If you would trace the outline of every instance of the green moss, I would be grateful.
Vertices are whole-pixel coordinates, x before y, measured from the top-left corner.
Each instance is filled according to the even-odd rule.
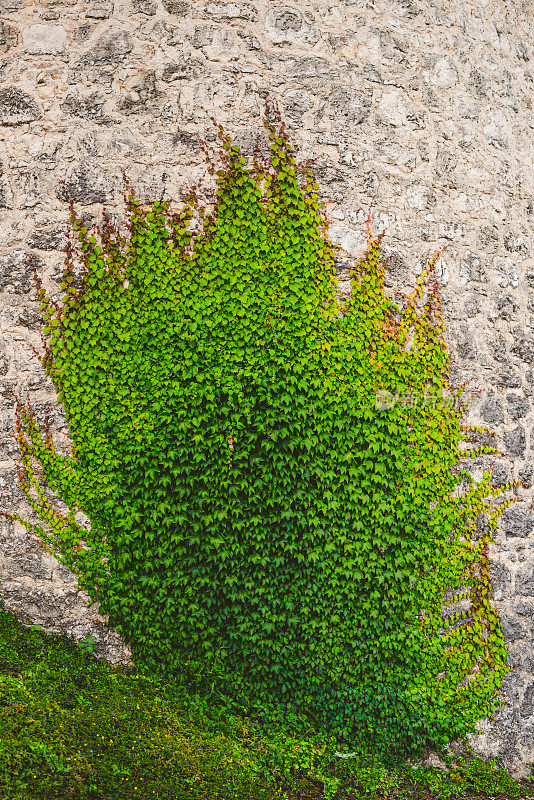
[[[333,742],[310,731],[308,737],[297,738],[281,728],[262,730],[254,719],[236,715],[229,700],[219,692],[221,681],[215,673],[204,694],[187,685],[186,672],[169,683],[137,668],[111,667],[107,662],[98,660],[68,639],[24,627],[0,606],[0,797],[4,800],[128,800],[261,800],[361,797],[376,800],[406,796],[413,798],[454,798],[468,790],[477,790],[477,797],[502,791],[512,798],[528,794],[529,782],[518,782],[492,763],[456,761],[449,776],[436,769],[386,769],[373,755],[361,753],[347,761],[336,757]]]

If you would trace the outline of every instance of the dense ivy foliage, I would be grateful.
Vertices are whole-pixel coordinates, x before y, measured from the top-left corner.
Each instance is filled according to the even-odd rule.
[[[395,308],[384,292],[381,238],[369,235],[369,248],[352,271],[352,296],[343,310],[336,296],[334,250],[309,166],[297,163],[282,124],[265,121],[271,148],[247,161],[221,130],[217,165],[210,161],[217,194],[212,208],[201,207],[194,190],[179,213],[166,200],[144,210],[127,187],[127,232],[116,231],[105,214],[97,243],[71,205],[73,240],[67,251],[60,305],[47,296],[38,280],[46,343],[44,362],[66,412],[74,456],[59,455],[48,430],[41,432],[33,410],[18,402],[18,438],[24,463],[19,476],[28,499],[46,527],[19,518],[76,576],[140,657],[154,666],[176,669],[186,653],[197,659],[219,658],[231,673],[235,691],[252,682],[260,705],[275,697],[279,708],[307,713],[348,744],[365,743],[378,752],[392,754],[462,735],[495,707],[495,697],[505,671],[505,651],[498,618],[490,604],[487,548],[497,516],[508,502],[490,505],[489,473],[478,484],[457,464],[463,457],[461,407],[446,401],[447,357],[432,258],[403,309]],[[68,514],[55,510],[45,486],[67,503]],[[89,532],[75,522],[75,512],[84,511],[92,524]],[[442,617],[443,602],[458,604],[456,614]],[[403,397],[405,402],[377,403],[377,395]],[[76,277],[77,260],[82,262],[81,284]]]

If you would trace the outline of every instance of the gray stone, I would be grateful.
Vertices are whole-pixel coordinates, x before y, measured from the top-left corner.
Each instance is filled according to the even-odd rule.
[[[40,54],[62,54],[65,50],[67,37],[65,29],[60,25],[35,24],[21,30],[24,47],[28,53],[39,55]]]
[[[534,565],[531,564],[520,566],[516,576],[516,591],[517,595],[527,597],[534,597]]]
[[[465,258],[460,261],[460,269],[459,284],[465,284],[469,282],[486,282],[487,280],[486,272],[481,262],[481,259],[472,252],[468,252]]]
[[[374,198],[378,196],[379,190],[379,186],[380,182],[377,174],[373,172],[368,172],[364,177],[363,181],[362,186],[366,194],[370,197]]]
[[[502,485],[508,482],[508,469],[507,465],[500,462],[495,462],[492,467],[491,474],[491,481],[493,485],[498,486]]]
[[[498,383],[499,386],[503,386],[509,388],[519,388],[521,385],[521,376],[516,372],[510,368],[509,368],[499,374]]]
[[[134,13],[139,13],[144,14],[148,16],[152,16],[156,14],[157,8],[156,3],[151,0],[133,0],[132,5],[132,9]]]
[[[2,498],[4,505],[4,510],[11,511],[16,505],[21,503],[25,498],[17,474],[14,470],[8,470],[3,472],[0,478],[0,495]]]
[[[525,629],[518,620],[508,614],[501,613],[500,616],[504,638],[509,643],[515,642],[525,637]]]
[[[155,71],[146,71],[148,72],[135,74],[125,81],[124,86],[127,93],[119,105],[119,110],[128,113],[143,110],[146,103],[159,95],[156,86]]]
[[[183,16],[189,12],[190,8],[190,4],[189,0],[163,0],[163,6],[166,11],[170,14],[180,15]]]
[[[408,266],[402,256],[398,251],[392,251],[387,257],[384,269],[384,281],[386,286],[398,286],[404,284],[408,276]]]
[[[13,405],[13,401],[12,392],[17,390],[17,385],[15,379],[8,379],[0,381],[0,397],[5,401],[3,405],[9,404],[9,408]]]
[[[436,158],[436,162],[435,171],[438,176],[450,176],[454,171],[458,162],[458,158],[455,154],[443,149],[438,151]]]
[[[526,243],[523,238],[511,232],[504,234],[504,245],[506,249],[510,252],[515,253],[519,253],[528,254],[528,248]]]
[[[504,421],[504,414],[503,405],[500,399],[496,395],[492,394],[485,399],[481,408],[481,413],[485,422],[491,424],[498,424]]]
[[[209,0],[204,9],[204,13],[214,19],[215,21],[222,22],[230,20],[237,20],[256,21],[258,13],[255,7],[249,4],[244,3],[226,2],[216,2]]]
[[[516,311],[516,305],[515,298],[511,295],[506,294],[498,298],[495,305],[498,312],[498,316],[502,319],[506,320],[510,320],[514,315]]]
[[[95,92],[84,98],[73,95],[68,95],[60,107],[63,112],[75,116],[83,118],[100,125],[108,125],[113,123],[113,120],[105,114],[103,110],[106,98]]]
[[[359,125],[368,118],[371,110],[372,100],[372,91],[363,92],[355,90],[351,87],[340,87],[334,89],[329,96],[328,105],[329,106],[328,115],[335,120],[336,125],[345,126]]]
[[[456,351],[460,357],[472,360],[476,359],[477,354],[473,337],[466,325],[458,325],[455,330],[454,333],[456,345]]]
[[[303,17],[299,10],[287,6],[280,6],[276,8],[269,10],[267,17],[271,26],[282,32],[290,31],[297,32],[301,30],[304,24]]]
[[[515,264],[511,258],[507,257],[496,256],[493,260],[493,265],[492,270],[500,286],[505,287],[510,286],[515,288],[519,285],[519,280]]]
[[[0,89],[0,125],[10,126],[30,122],[39,119],[42,113],[39,105],[36,99],[20,89],[13,87]]]
[[[0,434],[3,436],[7,434],[11,434],[14,429],[14,422],[12,418],[12,414],[4,410],[0,410]],[[3,358],[7,364],[7,359]]]
[[[511,431],[504,432],[504,441],[508,453],[519,456],[523,455],[526,447],[526,440],[524,428],[520,425]]]
[[[472,318],[476,316],[480,311],[480,305],[478,299],[474,297],[467,299],[464,305],[464,313],[467,318]]]
[[[0,291],[25,295],[29,292],[33,285],[33,268],[34,266],[39,274],[44,269],[44,262],[40,257],[28,251],[19,249],[16,249],[0,257]]]
[[[469,86],[478,97],[482,98],[486,98],[489,84],[488,80],[477,68],[472,68],[470,74],[468,84]]]
[[[6,209],[12,207],[12,201],[11,192],[9,186],[7,182],[0,173],[0,209]]]
[[[65,224],[61,223],[45,223],[36,228],[27,241],[29,247],[47,251],[54,250],[63,250],[67,242],[67,228]]]
[[[65,179],[65,186],[60,185],[57,190],[57,195],[59,199],[66,200],[65,188],[70,197],[75,201],[84,205],[88,205],[105,201],[110,199],[112,190],[109,181],[106,176],[102,173],[97,165],[84,162],[73,167],[69,172]]]
[[[190,78],[198,77],[202,71],[202,63],[197,59],[189,59],[181,63],[177,63],[167,64],[164,66],[161,78],[164,82],[169,83],[178,80],[184,80]]]
[[[534,682],[531,682],[526,688],[521,705],[520,712],[522,717],[531,719],[534,715]]]
[[[333,79],[335,74],[327,61],[321,58],[301,58],[295,62],[289,71],[292,77],[303,80],[325,78]]]
[[[198,136],[187,131],[179,131],[174,132],[171,136],[171,140],[173,147],[180,145],[192,153],[199,153],[202,148]]]
[[[516,602],[514,606],[514,610],[518,615],[527,617],[532,618],[534,617],[534,601],[527,601],[521,600]]]
[[[526,47],[523,41],[519,40],[517,44],[516,51],[517,56],[520,60],[527,61],[529,60],[528,52]]]
[[[530,346],[523,331],[519,328],[514,328],[513,332],[514,336],[514,343],[511,348],[511,352],[519,357],[523,361],[529,364],[534,361],[534,351]]]
[[[0,461],[4,461],[14,459],[21,454],[20,453],[18,446],[14,440],[10,438],[11,439],[4,439],[0,440]]]
[[[130,33],[124,30],[120,29],[118,30],[109,31],[101,36],[97,43],[82,57],[81,64],[87,66],[101,64],[105,64],[114,65],[120,63],[133,48],[133,41]]]
[[[114,7],[114,0],[93,0],[90,4],[86,12],[86,17],[98,19],[107,19],[113,15]]]
[[[37,616],[46,619],[60,619],[67,612],[72,612],[78,603],[78,594],[75,589],[65,590],[45,585],[28,587],[11,580],[9,583],[2,584],[2,594],[8,607],[18,612],[23,622],[30,625]],[[35,610],[33,618],[31,612],[32,606]]]
[[[527,537],[531,532],[534,526],[534,516],[529,508],[519,505],[512,505],[504,511],[501,520],[501,525],[507,536],[516,537]]]
[[[4,53],[11,47],[17,43],[18,36],[16,27],[0,19],[0,53]]]
[[[501,600],[509,595],[511,584],[511,574],[509,569],[504,564],[490,560],[489,570],[491,581],[491,594],[492,600]]]
[[[273,5],[266,14],[265,23],[265,34],[270,43],[276,46],[281,46],[285,44],[295,47],[315,44],[319,39],[319,32],[313,27],[307,23],[302,13],[297,9],[289,5]]]
[[[505,337],[502,334],[498,333],[495,337],[489,338],[487,344],[494,359],[500,362],[505,362],[508,360],[507,351],[507,345]]]
[[[523,397],[516,395],[507,395],[508,413],[512,420],[516,420],[525,417],[529,410],[529,404]]]
[[[2,354],[1,356],[0,354],[0,376],[5,376],[7,373],[9,369],[9,363],[8,359],[6,355]]]
[[[88,39],[94,29],[94,23],[86,23],[81,25],[74,30],[73,37],[74,41],[78,43],[82,43]]]
[[[41,320],[41,311],[37,308],[28,306],[22,308],[16,319],[16,324],[19,326],[25,327],[32,330],[37,330],[41,331],[42,327]]]
[[[20,555],[10,558],[6,558],[3,567],[3,573],[4,579],[11,579],[23,577],[30,577],[36,579],[50,580],[52,577],[52,570],[49,564],[48,565],[38,553],[31,553],[21,557]]]
[[[531,488],[533,483],[534,467],[530,464],[524,464],[521,468],[518,473],[518,479],[522,486],[527,488]]]
[[[494,227],[488,226],[483,226],[478,233],[477,242],[480,248],[484,250],[493,251],[497,249],[500,242],[500,238],[498,230]]]

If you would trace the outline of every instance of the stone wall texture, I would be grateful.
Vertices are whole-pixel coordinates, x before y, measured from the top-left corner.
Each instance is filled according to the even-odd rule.
[[[122,166],[144,202],[169,195],[179,201],[185,186],[205,172],[200,138],[214,139],[213,114],[243,146],[251,146],[260,130],[265,95],[278,100],[300,157],[313,157],[323,199],[328,199],[332,238],[354,257],[365,249],[365,220],[372,201],[374,230],[386,228],[387,284],[394,295],[410,286],[428,256],[447,245],[439,265],[443,308],[452,354],[452,371],[457,384],[466,382],[473,399],[468,422],[489,424],[498,434],[499,458],[480,458],[471,469],[478,473],[491,465],[495,484],[516,478],[521,502],[507,509],[492,554],[495,603],[501,614],[513,666],[503,686],[507,702],[472,742],[478,753],[501,757],[520,774],[529,774],[534,757],[534,265],[532,261],[534,193],[532,56],[534,25],[533,0],[435,0],[316,0],[228,2],[217,0],[0,0],[0,493],[2,510],[28,512],[16,477],[12,389],[29,396],[41,417],[49,413],[58,445],[68,452],[65,422],[33,347],[40,349],[40,320],[30,258],[55,295],[63,257],[67,215],[62,182],[89,220],[99,218],[101,198],[120,212]],[[0,522],[0,590],[5,601],[26,622],[80,639],[92,634],[101,653],[116,661],[128,657],[127,649],[76,587],[75,579],[33,542],[21,526]],[[349,291],[347,260],[339,258],[339,291]]]

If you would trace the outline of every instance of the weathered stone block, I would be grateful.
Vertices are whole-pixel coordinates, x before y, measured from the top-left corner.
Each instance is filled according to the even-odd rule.
[[[81,59],[81,65],[86,66],[98,64],[107,64],[114,65],[120,63],[128,53],[130,53],[133,47],[133,42],[130,32],[121,29],[117,29],[103,34],[97,42]]]
[[[514,288],[518,286],[519,282],[518,274],[514,263],[511,258],[498,256],[493,259],[493,266],[492,271],[496,278],[498,283],[502,287],[510,286]]]
[[[512,505],[504,511],[501,520],[502,527],[508,536],[526,537],[530,534],[534,526],[534,515],[530,509],[526,508],[522,505]]]
[[[508,480],[508,466],[500,462],[496,462],[492,467],[491,474],[492,484],[496,486],[505,484]]]
[[[534,467],[530,464],[524,464],[518,472],[518,480],[523,486],[527,488],[531,488],[533,483]]]
[[[258,14],[257,10],[254,6],[245,3],[223,2],[214,2],[211,0],[205,5],[204,13],[216,21],[221,22],[232,20],[256,21]],[[167,0],[171,2],[174,0]]]
[[[319,34],[317,30],[306,22],[302,13],[297,9],[290,6],[276,5],[268,10],[265,21],[265,32],[268,40],[272,45],[280,46],[285,44],[296,46],[311,45],[316,43],[319,39]]]
[[[519,357],[523,361],[528,364],[534,363],[534,350],[530,345],[523,331],[519,328],[514,328],[513,332],[514,336],[514,343],[511,348],[511,352]]]
[[[482,283],[487,281],[486,269],[483,266],[480,258],[472,252],[468,252],[465,258],[460,261],[459,280],[460,285],[464,285],[470,282],[475,282]]]
[[[520,712],[521,716],[525,718],[532,719],[534,716],[534,682],[531,682],[527,687],[525,691],[521,705]]]
[[[526,399],[517,395],[508,395],[507,398],[508,413],[511,419],[515,420],[523,418],[529,412],[530,406]]]
[[[510,643],[515,642],[524,638],[526,633],[525,629],[517,619],[509,614],[501,613],[500,617],[502,625],[503,634],[506,641]]]
[[[24,577],[30,577],[37,580],[38,579],[50,580],[52,577],[52,570],[49,564],[48,565],[38,553],[30,553],[24,556],[18,556],[4,559],[3,572],[4,579],[14,579]]]
[[[95,92],[85,97],[73,95],[68,95],[65,100],[61,105],[61,109],[64,113],[83,118],[100,125],[108,125],[113,123],[113,120],[105,114],[104,109],[106,98]]]
[[[498,386],[503,386],[509,388],[517,388],[521,386],[521,377],[519,373],[510,368],[508,368],[502,372],[499,376],[498,381]]]
[[[0,53],[4,53],[11,47],[17,43],[18,35],[16,26],[10,24],[5,21],[0,20]]]
[[[67,36],[64,28],[58,25],[36,24],[23,29],[21,33],[24,47],[29,54],[61,54],[65,52]]]
[[[39,119],[42,113],[40,106],[36,99],[24,91],[15,87],[0,89],[0,125],[11,126],[33,121]]]
[[[47,251],[54,250],[59,250],[64,248],[67,242],[67,228],[65,224],[61,223],[47,223],[38,227],[35,231],[31,234],[27,241],[29,247]]]
[[[506,431],[504,434],[504,441],[508,453],[519,456],[523,455],[526,447],[526,440],[525,431],[523,427],[519,425],[511,431]]]
[[[334,89],[331,93],[328,99],[328,116],[335,120],[335,125],[348,126],[359,125],[368,118],[371,110],[372,98],[372,91],[363,92],[356,90],[351,87],[340,87]]]
[[[59,199],[66,199],[65,192],[65,188],[69,196],[76,202],[86,205],[98,203],[111,197],[111,188],[108,180],[99,167],[94,164],[85,162],[71,168],[65,179],[65,186],[60,185],[57,190],[57,195]]]
[[[0,257],[0,292],[3,291],[16,294],[27,294],[33,285],[31,279],[34,266],[38,272],[43,270],[44,262],[40,257],[25,250],[16,249]]]
[[[132,9],[134,13],[144,14],[148,16],[152,16],[156,14],[157,8],[157,4],[151,0],[133,0],[132,5]]]
[[[113,15],[114,7],[114,0],[94,0],[90,4],[86,12],[86,17],[97,19],[107,19]]]
[[[494,394],[490,394],[483,402],[481,409],[482,416],[485,422],[489,424],[498,424],[504,422],[504,410],[502,401]]]
[[[509,595],[511,586],[511,572],[504,564],[491,560],[489,569],[492,585],[492,600],[501,600]]]
[[[516,591],[519,596],[530,597],[534,597],[534,564],[527,564],[529,565],[524,565],[519,568],[516,578]]]

